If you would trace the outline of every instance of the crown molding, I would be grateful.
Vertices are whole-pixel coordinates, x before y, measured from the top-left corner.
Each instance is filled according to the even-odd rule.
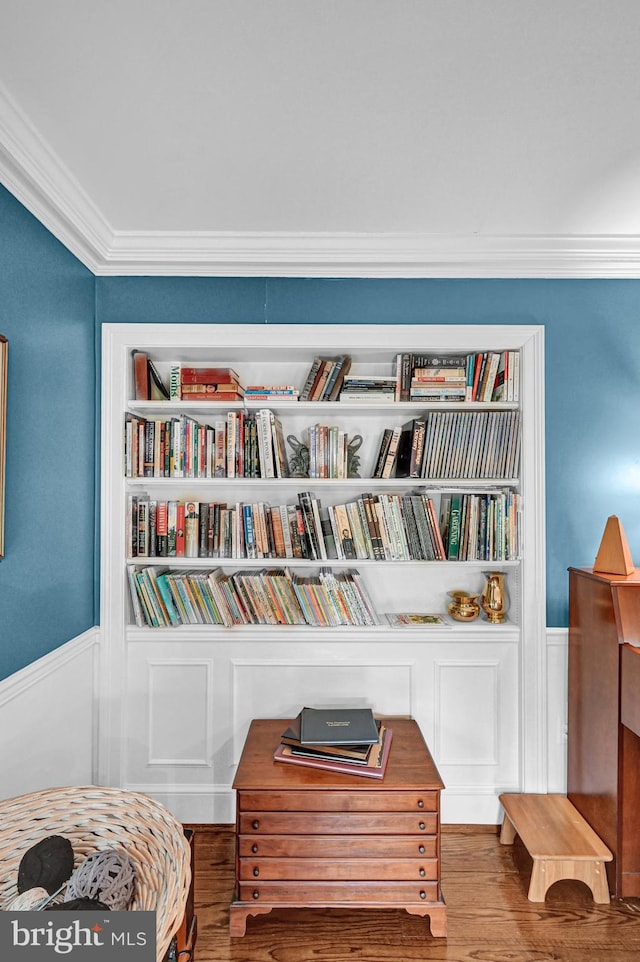
[[[409,233],[319,232],[155,232],[115,231],[0,84],[0,182],[95,275],[374,277],[493,278],[640,278],[640,234],[580,234],[518,235]]]
[[[640,235],[474,235],[387,233],[239,232],[165,233],[115,232],[112,246],[96,273],[104,275],[121,274],[240,276],[496,278],[553,277],[563,278],[598,277],[640,278]]]
[[[31,213],[87,267],[95,273],[99,268],[111,244],[112,232],[102,216],[75,179],[9,95],[6,89],[0,84],[0,181]]]

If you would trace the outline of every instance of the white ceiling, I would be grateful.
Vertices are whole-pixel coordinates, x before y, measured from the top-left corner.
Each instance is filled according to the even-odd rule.
[[[640,262],[640,2],[634,0],[110,0],[0,0],[0,180],[96,273],[309,273],[309,264],[322,273],[474,274],[499,273],[634,273]]]

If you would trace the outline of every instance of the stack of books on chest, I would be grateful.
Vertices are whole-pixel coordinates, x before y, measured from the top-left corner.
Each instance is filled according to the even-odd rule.
[[[345,709],[324,709],[304,708],[282,734],[281,743],[274,754],[274,761],[321,769],[333,772],[376,778],[384,778],[393,733],[379,720],[375,719],[371,710],[359,708]]]

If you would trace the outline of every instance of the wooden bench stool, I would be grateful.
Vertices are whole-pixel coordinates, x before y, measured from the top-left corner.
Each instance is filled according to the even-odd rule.
[[[501,844],[512,844],[517,834],[533,860],[533,865],[528,895],[530,901],[543,902],[548,888],[555,882],[562,879],[576,879],[585,883],[591,889],[595,903],[608,903],[610,898],[604,862],[612,861],[612,854],[566,796],[557,794],[505,794],[498,796],[505,812],[500,837]]]

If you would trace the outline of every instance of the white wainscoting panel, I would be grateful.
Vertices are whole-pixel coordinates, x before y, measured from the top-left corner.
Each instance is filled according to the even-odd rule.
[[[435,689],[437,693],[437,738],[433,747],[441,767],[466,766],[494,766],[498,764],[498,724],[499,714],[498,691],[498,677],[499,665],[498,661],[452,662],[439,661],[435,667],[437,679]],[[467,726],[463,732],[459,724],[462,717],[462,706],[473,705],[474,726],[471,730]]]
[[[444,823],[498,823],[500,819],[499,792],[519,789],[519,761],[521,757],[518,712],[518,656],[516,646],[488,644],[458,652],[455,658],[441,653],[434,659],[434,707],[437,717],[433,739],[433,752],[446,787],[442,797],[442,817]],[[471,717],[475,720],[472,728],[467,724],[464,733],[461,728],[462,719]]]
[[[516,645],[485,646],[451,654],[446,647],[397,642],[393,646],[369,644],[319,645],[311,661],[290,643],[271,644],[268,651],[254,643],[239,645],[235,640],[210,646],[185,641],[182,658],[176,660],[174,647],[156,643],[132,646],[127,707],[134,724],[126,747],[127,775],[121,787],[151,794],[184,821],[230,823],[235,819],[232,779],[248,723],[252,717],[290,717],[305,703],[368,703],[387,714],[411,714],[417,718],[447,786],[443,796],[443,823],[498,823],[501,816],[496,798],[498,791],[518,790],[517,735],[512,728],[517,694]],[[0,683],[0,750],[3,761],[2,794],[5,798],[57,785],[96,783],[98,768],[96,726],[99,696],[97,681],[99,630],[94,628]],[[547,630],[548,665],[547,760],[549,791],[566,791],[567,629]],[[456,707],[471,701],[476,714],[475,749],[471,756],[457,728]],[[433,740],[435,729],[441,732],[437,745]]]
[[[281,659],[247,661],[233,660],[234,722],[234,742],[233,765],[238,763],[251,718],[294,717],[304,705],[316,707],[360,706],[373,708],[380,714],[412,715],[412,664],[389,661],[375,663],[363,651],[360,661],[335,663]]]
[[[518,717],[518,646],[514,642],[489,640],[479,645],[453,641],[427,644],[405,635],[392,642],[319,642],[312,651],[303,639],[271,642],[267,648],[248,633],[235,632],[232,639],[214,643],[185,640],[178,658],[175,646],[163,641],[130,646],[127,730],[132,732],[124,748],[127,788],[154,794],[185,820],[225,821],[234,819],[233,778],[252,717],[292,718],[305,704],[317,706],[370,705],[380,714],[415,716],[444,779],[443,810],[445,821],[498,822],[498,792],[518,789],[521,752]],[[468,721],[470,711],[474,719],[471,736]]]
[[[1,798],[7,798],[56,786],[92,784],[96,780],[97,762],[97,739],[96,735],[97,695],[96,676],[99,630],[94,628],[63,645],[0,683],[0,756],[2,760]]]
[[[176,657],[174,646],[152,644],[133,648],[129,663],[126,706],[128,730],[132,733],[123,749],[126,760],[125,787],[141,791],[140,785],[199,783],[211,788],[213,781],[213,744],[217,718],[214,713],[214,687],[215,661],[193,646],[185,646],[183,657]]]
[[[211,688],[212,663],[209,659],[198,662],[191,661],[186,664],[175,659],[168,659],[164,661],[153,661],[148,664],[149,720],[149,750],[148,765],[173,766],[210,766],[212,733]],[[184,738],[184,732],[188,732],[195,737]]]
[[[565,793],[567,789],[567,732],[568,710],[568,629],[547,629],[547,680],[548,698],[547,731],[548,791],[552,793]]]

